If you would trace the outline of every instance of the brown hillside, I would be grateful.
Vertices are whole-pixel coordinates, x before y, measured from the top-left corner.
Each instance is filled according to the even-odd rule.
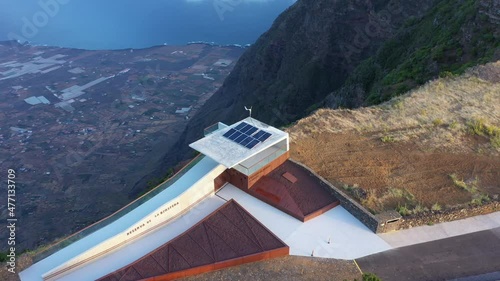
[[[475,206],[498,200],[500,188],[500,61],[475,68],[460,77],[435,80],[416,90],[382,105],[354,110],[338,110],[320,109],[310,116],[299,121],[288,129],[292,139],[291,152],[293,158],[309,166],[337,186],[343,187],[355,198],[375,213],[395,208],[402,212],[416,213],[429,209],[437,210],[460,206]]]

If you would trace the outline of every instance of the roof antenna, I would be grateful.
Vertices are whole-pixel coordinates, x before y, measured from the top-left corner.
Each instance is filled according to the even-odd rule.
[[[251,119],[252,113],[252,107],[248,108],[245,106],[245,110],[249,111],[249,115]]]

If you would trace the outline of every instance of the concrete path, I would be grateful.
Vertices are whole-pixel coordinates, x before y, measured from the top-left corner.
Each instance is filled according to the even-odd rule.
[[[212,195],[202,201],[192,209],[185,214],[173,220],[173,221],[152,233],[140,238],[105,256],[88,263],[60,279],[62,281],[76,281],[95,280],[123,267],[137,260],[178,236],[188,229],[196,224],[225,203],[225,201],[214,195]],[[28,270],[21,272],[21,280],[33,281],[42,280],[41,275],[46,269],[35,264]]]
[[[473,217],[465,219],[428,226],[422,226],[404,230],[378,235],[390,245],[395,248],[418,244],[457,236],[496,228],[500,227],[500,212],[495,212],[495,213]]]
[[[310,256],[314,253],[314,257],[319,257],[341,259],[353,259],[392,249],[387,243],[371,231],[342,207],[338,206],[331,210],[315,218],[304,223],[244,192],[230,184],[228,184],[216,193],[226,200],[234,199],[256,218],[289,246],[291,255],[302,256]]]
[[[205,157],[188,171],[172,185],[144,203],[110,224],[96,231],[66,247],[46,258],[34,264],[20,273],[19,275],[22,281],[31,281],[42,280],[42,275],[56,267],[114,236],[122,232],[168,202],[176,198],[190,188],[211,171],[217,168],[220,165],[207,157]],[[200,220],[205,216],[215,209],[199,209],[196,205],[190,213],[196,212],[196,217]],[[181,225],[179,229],[188,229],[190,225]],[[159,246],[168,241],[164,240],[156,245]],[[222,205],[223,200],[218,200],[219,206]],[[76,281],[81,279],[72,279]]]
[[[372,272],[385,281],[399,281],[410,280],[414,281],[435,280],[479,280],[483,281],[498,280],[500,265],[500,227],[489,230],[481,231],[420,244],[402,247],[366,257],[356,260],[363,272]]]

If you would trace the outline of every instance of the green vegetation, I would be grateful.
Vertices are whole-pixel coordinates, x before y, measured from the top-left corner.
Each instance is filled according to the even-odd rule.
[[[457,1],[453,0],[446,0],[441,2],[422,18],[417,19],[412,17],[397,34],[380,48],[376,55],[361,63],[347,80],[344,87],[348,89],[358,85],[362,87],[367,97],[367,104],[378,104],[408,91],[436,77],[453,78],[462,73],[468,68],[472,66],[489,62],[493,59],[494,52],[500,48],[500,39],[495,25],[489,22],[488,17],[479,13],[479,2],[472,0]]]
[[[485,194],[475,194],[473,197],[473,198],[470,203],[473,206],[481,206],[485,203],[488,203],[490,200],[489,196]]]
[[[455,119],[454,121],[453,121],[448,125],[449,129],[454,130],[458,128],[459,124]]]
[[[362,280],[365,281],[382,281],[381,279],[374,274],[372,273],[364,273],[362,277]]]
[[[407,216],[411,214],[411,212],[406,205],[402,206],[398,206],[396,209],[397,212],[402,216]]]
[[[425,207],[420,204],[417,204],[412,211],[413,215],[414,214],[420,213],[428,211],[428,208]]]
[[[381,139],[382,142],[385,143],[390,143],[395,142],[395,141],[394,137],[387,135],[385,137],[384,135]]]
[[[427,212],[430,210],[428,208],[420,204],[417,204],[412,208],[405,204],[406,205],[401,205],[396,208],[396,211],[402,216],[406,216]]]
[[[431,207],[432,212],[433,211],[441,211],[442,208],[440,204],[436,203]]]
[[[358,200],[361,201],[365,199],[366,199],[367,195],[366,191],[358,185],[356,184],[351,185],[353,186],[346,185],[348,184],[343,184],[342,186],[344,190],[345,190],[352,196]]]
[[[407,198],[411,198],[413,195],[410,193],[404,190],[396,188],[391,188],[393,187],[389,188],[389,192],[392,197],[397,198],[403,198],[403,197]]]
[[[443,121],[441,118],[438,118],[433,120],[433,125],[437,127],[441,126],[444,122]]]
[[[479,181],[476,177],[474,180],[466,182],[465,181],[458,178],[456,174],[452,174],[450,175],[449,175],[453,182],[455,186],[456,186],[472,194],[472,200],[470,201],[470,205],[475,206],[482,206],[482,205],[491,201],[490,197],[486,194],[479,192],[478,187],[478,183]]]
[[[382,281],[382,279],[381,279],[374,274],[372,273],[363,273],[362,276],[362,281]],[[354,281],[358,281],[358,279],[354,279]],[[346,281],[348,280],[343,280]]]
[[[402,203],[398,204],[395,210],[402,216],[407,216],[412,214],[416,214],[429,211],[429,209],[422,204],[423,203],[418,202],[413,194],[407,190],[394,188],[389,188],[388,194],[389,194],[394,198],[400,198]],[[431,208],[442,208],[437,203]]]
[[[456,174],[452,174],[448,176],[452,179],[452,180],[455,186],[456,186],[462,189],[471,193],[476,193],[477,191],[477,185],[478,181],[477,178],[473,181],[468,184],[458,178]]]
[[[7,257],[7,253],[3,252],[0,252],[0,262],[6,262],[8,260]]]
[[[484,120],[485,119],[472,119],[474,120],[469,120],[466,125],[467,125],[467,130],[470,134],[475,135],[487,137],[490,139],[490,142],[493,147],[499,149],[500,147],[500,129],[499,127],[487,125]]]

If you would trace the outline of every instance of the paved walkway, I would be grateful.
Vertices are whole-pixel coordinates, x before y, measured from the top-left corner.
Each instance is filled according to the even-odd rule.
[[[58,280],[65,281],[74,281],[95,280],[127,265],[137,260],[178,236],[203,219],[226,202],[213,194],[202,201],[187,213],[175,219],[171,222],[154,232],[138,239],[103,257],[88,263]],[[26,273],[21,280],[41,280],[41,278]]]
[[[34,264],[20,273],[19,275],[22,281],[33,281],[42,280],[42,274],[43,274],[81,254],[87,250],[122,232],[168,202],[177,197],[191,187],[208,173],[220,165],[207,157],[205,157],[188,171],[171,186],[146,202],[110,224],[81,239],[46,258]],[[212,198],[217,201],[213,208],[207,208],[206,210],[202,207],[198,208],[198,205],[187,214],[198,221],[224,203],[224,201],[216,198]],[[187,229],[196,223],[193,221],[187,220],[185,215],[182,221],[190,223],[179,224],[179,229]],[[167,241],[165,237],[162,241],[157,241],[156,248]],[[123,266],[133,261],[133,259],[128,259],[123,262]],[[166,226],[175,230],[174,223],[170,223]],[[108,273],[118,269],[119,267],[113,270],[109,269]],[[178,232],[173,231],[170,233],[182,233],[182,231]],[[135,247],[136,241],[130,247]],[[124,255],[131,257],[136,255]],[[70,280],[81,280],[79,279],[67,279]],[[146,246],[142,249],[149,249]],[[87,269],[87,266],[82,267]]]
[[[399,248],[366,257],[356,260],[363,272],[372,272],[385,281],[400,281],[409,280],[413,281],[436,280],[479,280],[483,281],[498,280],[500,265],[500,228],[496,228],[477,232]]]
[[[228,184],[217,193],[217,195],[227,200],[234,199],[256,218],[289,246],[291,255],[302,256],[311,256],[314,250],[314,257],[319,257],[341,259],[353,259],[392,249],[385,241],[371,231],[342,207],[338,206],[327,212],[304,223],[283,212],[244,192],[230,184]],[[330,238],[330,244],[327,242]]]
[[[399,231],[378,235],[394,248],[402,247],[457,236],[496,228],[500,227],[500,212],[495,212],[495,213],[473,217],[465,219],[428,226],[421,226]]]

